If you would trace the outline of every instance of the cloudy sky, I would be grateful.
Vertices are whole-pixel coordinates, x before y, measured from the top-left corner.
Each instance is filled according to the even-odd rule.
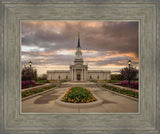
[[[132,60],[133,65],[138,68],[138,22],[134,21],[21,21],[21,58],[22,66],[26,64],[31,60],[33,64],[33,67],[37,69],[39,75],[44,73],[48,70],[64,70],[69,69],[69,65],[72,64],[75,57],[75,53],[77,45],[77,33],[80,32],[80,41],[84,59],[84,63],[87,64],[90,70],[96,69],[97,70],[101,69],[104,70],[110,70],[114,73],[117,73],[121,68],[126,67],[128,59]]]

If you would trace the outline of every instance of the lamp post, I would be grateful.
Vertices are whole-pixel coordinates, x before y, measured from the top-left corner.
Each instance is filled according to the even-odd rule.
[[[128,62],[129,69],[128,78],[128,85],[130,88],[130,66],[132,62],[131,61],[130,59]]]
[[[31,86],[31,77],[32,73],[31,75],[31,69],[32,63],[33,62],[29,61],[30,71],[30,88]]]

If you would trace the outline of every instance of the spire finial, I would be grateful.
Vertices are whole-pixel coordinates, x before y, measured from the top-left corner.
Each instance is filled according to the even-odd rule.
[[[78,46],[76,47],[80,47],[80,32],[78,32]]]

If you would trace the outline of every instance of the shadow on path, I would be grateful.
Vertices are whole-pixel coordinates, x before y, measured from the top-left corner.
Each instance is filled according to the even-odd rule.
[[[39,98],[34,101],[34,104],[44,104],[49,102],[50,101],[58,99],[58,97],[61,95],[46,95],[44,96],[43,96]]]
[[[103,100],[103,103],[102,104],[115,103],[116,105],[116,102],[114,102],[107,100]]]
[[[56,93],[55,95],[56,91],[51,91],[53,92],[50,92],[42,96],[34,101],[34,104],[45,104],[50,102],[48,101],[52,101],[58,99],[58,97],[61,95],[56,95]]]

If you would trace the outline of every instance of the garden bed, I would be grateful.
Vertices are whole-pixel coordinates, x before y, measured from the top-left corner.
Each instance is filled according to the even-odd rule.
[[[39,86],[45,84],[43,83],[37,83],[33,80],[30,81],[32,82],[28,81],[21,81],[21,85],[22,89],[26,89],[27,88]]]
[[[70,103],[87,103],[92,102],[97,100],[89,90],[82,87],[72,87],[74,88],[70,88],[67,92],[61,99],[61,101],[67,102]]]
[[[46,84],[44,83],[37,83],[33,85],[33,83],[31,86],[27,85],[28,86],[22,86],[22,90],[23,89],[34,87],[35,87]]]
[[[132,82],[131,80],[130,84],[130,88],[138,89],[139,85],[138,81],[137,81]],[[120,86],[129,87],[129,85],[128,81],[121,81]]]
[[[123,88],[123,89],[109,85],[104,85],[106,86],[101,86],[109,90],[111,90],[122,94],[136,98],[138,98],[139,97],[138,92],[130,90]]]
[[[116,85],[120,86],[125,87],[136,89],[138,90],[138,86],[134,86],[130,85],[131,86],[129,87],[129,85],[125,85],[118,83],[114,83],[114,85]]]
[[[111,83],[112,83],[112,84],[125,87],[136,89],[138,90],[139,86],[139,82],[137,81],[130,81],[130,87],[129,86],[128,81],[123,81],[113,80],[109,80],[106,82]]]
[[[36,88],[34,88],[30,90],[25,91],[21,91],[21,97],[23,98],[31,95],[45,91],[50,89],[56,87],[55,85],[47,85],[47,86]]]
[[[70,88],[64,95],[59,97],[55,102],[55,104],[59,105],[60,106],[71,108],[87,108],[101,105],[103,102],[103,100],[102,100],[95,95],[95,94],[90,92],[89,90],[82,87],[72,87],[74,88]]]

